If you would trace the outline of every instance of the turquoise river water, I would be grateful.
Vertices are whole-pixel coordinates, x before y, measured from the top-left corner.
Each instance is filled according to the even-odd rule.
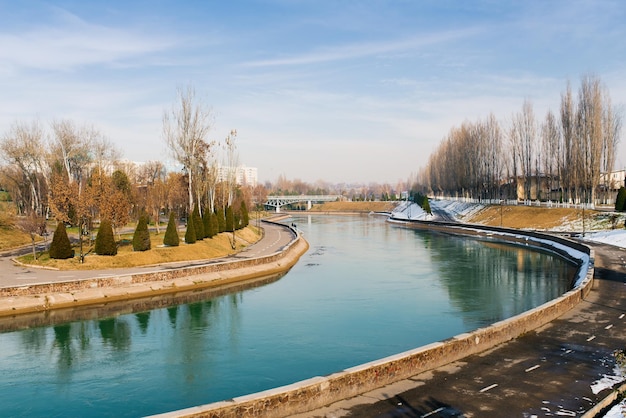
[[[104,307],[61,315],[42,315],[33,319],[39,326],[0,322],[0,416],[142,416],[204,404],[280,386],[315,376],[320,376],[437,341],[504,319],[546,302],[568,290],[575,267],[553,255],[515,246],[398,227],[372,216],[303,216],[287,220],[296,224],[310,244],[310,249],[286,275],[259,286],[227,292],[202,292],[150,301],[155,308],[145,311],[147,304],[128,304],[124,307]]]

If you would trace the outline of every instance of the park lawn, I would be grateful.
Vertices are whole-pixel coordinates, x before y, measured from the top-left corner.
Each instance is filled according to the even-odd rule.
[[[34,261],[31,254],[20,257],[19,261],[23,263],[62,270],[86,270],[148,266],[171,262],[201,260],[223,257],[240,251],[247,246],[261,239],[260,231],[255,226],[249,226],[236,232],[236,249],[232,250],[232,233],[221,233],[211,239],[205,239],[192,244],[185,244],[182,238],[178,247],[163,247],[164,232],[158,235],[151,233],[151,250],[140,252],[132,251],[132,235],[122,235],[122,240],[125,244],[118,246],[118,253],[114,256],[101,256],[93,253],[93,248],[84,243],[83,251],[86,253],[85,262],[81,264],[78,256],[80,252],[78,246],[73,246],[76,256],[70,259],[62,260],[50,259],[47,252],[39,256],[38,260]]]
[[[510,228],[548,230],[575,224],[580,223],[582,219],[582,210],[579,208],[552,208],[529,206],[506,206],[492,205],[486,207],[474,215],[471,219],[467,220],[470,223],[477,223],[492,226],[502,226]],[[600,212],[593,210],[585,210],[585,218],[588,222],[587,229],[611,229],[608,221],[602,222],[602,217]]]
[[[343,201],[337,202],[325,202],[327,203],[313,205],[311,211],[314,212],[385,212],[390,212],[400,203],[396,201],[359,201],[355,202]]]
[[[0,228],[0,251],[7,250],[23,246],[24,245],[31,244],[31,239],[29,235],[21,231],[16,228]]]

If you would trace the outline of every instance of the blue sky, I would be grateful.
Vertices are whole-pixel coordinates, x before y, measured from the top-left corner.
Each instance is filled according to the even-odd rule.
[[[275,181],[279,175],[307,181],[396,183],[423,168],[430,154],[452,126],[486,117],[492,111],[504,125],[528,98],[540,120],[548,109],[557,110],[568,79],[576,90],[582,75],[593,72],[604,81],[615,105],[626,105],[626,1],[482,1],[354,0],[162,1],[0,1],[0,134],[6,133],[13,121],[39,119],[44,123],[64,118],[96,126],[132,161],[169,159],[161,134],[163,111],[172,107],[178,87],[192,85],[201,99],[212,108],[216,120],[211,139],[221,140],[236,128],[240,163],[258,168],[260,181]],[[619,145],[618,168],[626,166],[625,144]]]

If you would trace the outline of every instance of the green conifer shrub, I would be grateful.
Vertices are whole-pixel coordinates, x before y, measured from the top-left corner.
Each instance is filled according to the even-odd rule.
[[[218,218],[216,214],[212,212],[210,219],[210,223],[211,227],[210,232],[212,233],[211,237],[216,236],[219,232],[219,227]]]
[[[205,210],[203,214],[203,218],[202,219],[204,228],[204,232],[205,238],[210,238],[215,234],[212,234],[211,229],[211,225],[210,221],[211,215],[212,215],[210,211],[206,210]]]
[[[170,212],[168,224],[166,230],[163,241],[164,245],[169,246],[179,246],[179,242],[180,242],[179,238],[175,219],[174,212]]]
[[[185,235],[185,242],[188,244],[192,244],[196,242],[197,241],[196,236],[196,230],[194,224],[194,219],[191,213],[188,217],[187,227]]]
[[[63,222],[59,222],[53,236],[49,251],[50,258],[55,259],[65,259],[72,258],[74,255],[67,233],[65,225]]]
[[[226,222],[224,212],[224,211],[225,210],[216,208],[215,212],[217,217],[218,223],[218,233],[225,232],[226,230]]]
[[[133,251],[146,251],[150,249],[151,245],[150,236],[147,223],[148,223],[147,216],[143,213],[139,218],[139,220],[136,229],[133,236]]]
[[[95,250],[96,254],[101,255],[113,256],[117,254],[117,246],[114,238],[112,226],[110,220],[104,218],[101,222],[98,232],[96,236],[95,246]]]
[[[233,232],[235,229],[235,221],[234,214],[232,209],[229,205],[226,209],[225,216],[225,232]]]
[[[245,201],[242,200],[241,203],[240,208],[241,224],[241,228],[247,227],[249,224],[249,215]]]
[[[196,240],[203,240],[205,235],[203,221],[200,215],[198,205],[195,205],[191,216],[193,217],[193,221],[195,230]]]
[[[626,188],[621,186],[618,192],[615,203],[615,210],[618,211],[624,211],[626,208],[625,209],[626,203]]]

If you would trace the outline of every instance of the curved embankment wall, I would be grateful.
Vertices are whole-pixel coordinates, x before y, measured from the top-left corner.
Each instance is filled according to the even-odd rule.
[[[264,257],[214,262],[184,268],[160,270],[115,276],[93,278],[75,281],[60,281],[16,287],[0,288],[0,297],[3,302],[0,306],[0,317],[84,306],[143,298],[179,292],[227,285],[254,280],[263,280],[269,276],[279,274],[291,268],[308,248],[308,244],[291,226],[275,223],[290,230],[295,238],[288,244],[277,252]]]
[[[584,277],[575,288],[556,299],[516,316],[455,337],[354,367],[323,377],[316,377],[289,385],[224,401],[158,415],[158,417],[210,417],[217,418],[262,417],[283,417],[308,411],[367,392],[486,350],[546,324],[568,311],[581,301],[591,289],[593,274],[593,253],[589,248],[569,240],[544,234],[499,228],[490,228],[449,223],[412,222],[407,220],[403,225],[415,228],[424,228],[449,233],[479,236],[488,239],[495,239],[546,248],[574,261],[584,270],[580,276]],[[566,248],[571,248],[585,255],[586,260],[575,259]]]

